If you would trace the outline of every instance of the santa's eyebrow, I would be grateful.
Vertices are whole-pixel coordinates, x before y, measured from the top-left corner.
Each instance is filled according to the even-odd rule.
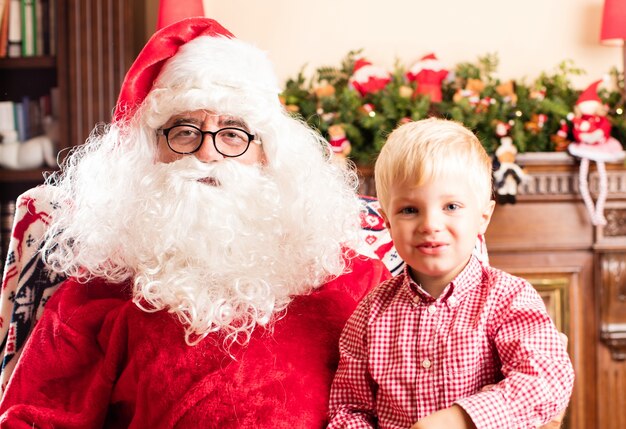
[[[202,121],[200,119],[192,117],[178,117],[172,121],[171,126],[181,125],[182,124],[192,124],[198,126],[202,125]]]
[[[227,116],[225,117],[220,117],[218,124],[220,127],[229,126],[227,127],[233,126],[241,128],[247,131],[250,129],[247,125],[241,118]]]

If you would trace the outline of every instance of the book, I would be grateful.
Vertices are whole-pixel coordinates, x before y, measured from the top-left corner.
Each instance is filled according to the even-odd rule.
[[[22,47],[22,56],[34,56],[37,52],[36,40],[37,36],[36,15],[35,0],[21,0],[21,16],[22,20],[21,25]]]
[[[21,5],[20,0],[9,0],[10,4],[9,9],[8,37],[7,56],[12,57],[20,57],[22,50],[21,9]]]
[[[7,131],[15,131],[16,127],[15,125],[14,104],[12,101],[0,101],[0,134]]]
[[[56,15],[56,0],[45,0],[46,5],[47,3],[48,17],[47,21],[49,29],[49,35],[48,39],[49,47],[48,55],[56,55],[56,40],[57,36]]]
[[[9,12],[9,0],[0,0],[0,58],[7,57],[8,32]]]
[[[28,111],[28,121],[26,124],[26,140],[36,137],[43,134],[43,121],[41,112],[39,99],[29,99],[27,107]]]
[[[42,29],[43,31],[43,9],[42,0],[35,0],[34,8],[35,20],[35,35],[36,33],[35,42],[35,55],[40,56],[44,56],[44,43],[43,39],[44,35]]]
[[[38,39],[38,52],[41,52],[40,55],[51,55],[51,36],[52,36],[50,31],[51,27],[51,19],[50,0],[37,0],[39,5],[40,11],[40,15],[38,15],[38,35],[40,36]],[[41,22],[39,22],[39,18],[41,18]],[[41,42],[39,45],[39,41]]]
[[[28,103],[28,97],[24,97],[24,98],[23,101],[17,102],[14,103],[14,112],[16,124],[16,129],[18,137],[18,141],[23,142],[26,140],[27,127]]]

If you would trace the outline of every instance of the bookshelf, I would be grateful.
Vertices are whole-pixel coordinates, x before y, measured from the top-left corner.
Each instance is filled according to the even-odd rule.
[[[55,55],[42,55],[0,58],[0,101],[18,102],[25,97],[36,98],[50,93],[52,88],[58,88],[58,111],[59,141],[54,150],[62,157],[67,149],[83,143],[96,123],[109,121],[125,73],[146,40],[145,0],[132,1],[120,0],[45,0],[52,9],[54,31],[51,35]],[[43,182],[45,174],[54,170],[48,167],[22,170],[0,168],[0,258],[4,259],[12,215],[8,212],[14,205],[15,199],[24,191]]]

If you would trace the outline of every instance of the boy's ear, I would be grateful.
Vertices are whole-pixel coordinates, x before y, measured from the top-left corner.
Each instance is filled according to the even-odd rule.
[[[386,228],[389,230],[391,229],[391,225],[390,224],[387,216],[383,209],[382,208],[378,211],[380,211],[381,217],[382,217]]]
[[[480,228],[479,232],[481,235],[485,233],[492,217],[495,206],[495,200],[491,200],[486,204],[481,216],[481,221]]]

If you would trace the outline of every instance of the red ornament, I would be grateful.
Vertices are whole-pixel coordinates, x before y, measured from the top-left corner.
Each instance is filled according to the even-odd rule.
[[[385,88],[391,79],[390,73],[381,67],[375,66],[365,59],[361,58],[355,62],[352,78],[349,79],[349,84],[363,96],[371,93],[375,93]]]
[[[372,117],[376,115],[375,109],[373,104],[369,103],[366,103],[359,108],[360,113]]]
[[[429,96],[432,102],[442,102],[442,95],[441,86],[443,81],[448,75],[448,70],[444,69],[441,62],[437,59],[435,55],[432,53],[423,57],[410,68],[406,75],[408,80],[417,82],[417,86],[414,95],[420,94]]]

